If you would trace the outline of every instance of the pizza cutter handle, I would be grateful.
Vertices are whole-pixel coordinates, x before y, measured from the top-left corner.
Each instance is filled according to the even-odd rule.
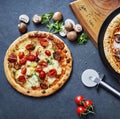
[[[107,89],[120,98],[120,92],[115,89],[103,81],[99,81],[101,82],[99,84]]]

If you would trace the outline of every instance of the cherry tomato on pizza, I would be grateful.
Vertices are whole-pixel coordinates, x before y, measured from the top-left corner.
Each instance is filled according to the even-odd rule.
[[[19,64],[22,65],[24,65],[26,62],[27,61],[26,58],[23,58],[19,60]]]
[[[8,60],[9,62],[13,63],[17,61],[17,56],[13,53],[9,55]]]
[[[35,45],[33,44],[27,44],[26,47],[26,49],[30,51],[35,49]]]
[[[27,82],[26,81],[25,76],[21,75],[18,77],[18,81],[22,82],[23,83]]]
[[[41,72],[40,70],[39,76],[42,80],[43,79],[46,77],[46,73],[42,70]]]
[[[47,75],[51,78],[55,77],[57,74],[57,73],[56,69],[52,69],[48,71]]]
[[[47,67],[48,65],[46,61],[45,60],[41,60],[39,63],[39,65],[43,68]]]
[[[39,53],[39,51],[36,51],[36,57],[38,57]]]
[[[26,74],[27,70],[26,66],[25,68],[24,66],[21,70],[22,75],[23,74]]]
[[[19,55],[19,57],[21,60],[24,56],[24,52],[19,52],[18,57]]]
[[[36,69],[36,72],[40,73],[42,71],[42,67],[40,66],[39,65]]]
[[[51,52],[49,50],[45,50],[45,54],[48,56],[51,56]]]
[[[26,59],[30,61],[35,61],[36,60],[36,56],[32,54],[30,54],[26,56]]]
[[[40,38],[40,42],[41,46],[46,47],[49,45],[48,41],[44,38]]]

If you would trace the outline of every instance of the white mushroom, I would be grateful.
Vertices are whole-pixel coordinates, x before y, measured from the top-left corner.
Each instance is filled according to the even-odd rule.
[[[77,39],[77,35],[76,31],[71,31],[67,33],[67,36],[68,40],[73,41],[75,41]]]
[[[79,33],[80,32],[82,31],[82,26],[80,24],[76,24],[74,28],[75,31]]]
[[[42,17],[40,15],[36,14],[35,14],[32,19],[32,22],[35,24],[37,24],[41,23],[42,19]]]
[[[70,22],[66,22],[66,24],[64,26],[67,31],[69,31],[73,30],[73,24]]]
[[[23,33],[27,32],[27,25],[24,23],[20,23],[19,25],[18,23],[18,28],[21,33]]]
[[[65,21],[65,25],[69,26],[67,25],[71,26],[69,25],[72,24],[71,27],[72,30],[75,26],[75,22],[71,19],[66,19]],[[67,29],[66,28],[66,30],[67,30]]]
[[[55,21],[61,21],[63,18],[63,16],[61,12],[55,12],[52,18],[54,22]]]
[[[64,26],[62,26],[62,31],[59,32],[60,36],[65,37],[67,34],[67,32]]]
[[[19,16],[19,20],[25,23],[28,23],[29,21],[29,17],[25,14],[23,14]]]

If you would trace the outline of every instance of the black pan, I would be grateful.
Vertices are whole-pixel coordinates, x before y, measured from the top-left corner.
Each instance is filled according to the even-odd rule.
[[[115,16],[119,14],[120,12],[120,7],[118,8],[109,15],[104,22],[101,27],[98,37],[98,50],[102,61],[107,68],[110,72],[115,78],[120,80],[120,74],[115,71],[111,66],[107,60],[105,55],[103,45],[103,41],[105,33],[106,30],[109,24]]]

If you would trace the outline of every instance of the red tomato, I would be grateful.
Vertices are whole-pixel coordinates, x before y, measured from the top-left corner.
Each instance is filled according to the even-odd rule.
[[[39,53],[39,51],[36,51],[36,57],[38,57]]]
[[[27,82],[26,81],[25,76],[22,75],[18,77],[18,81],[22,82],[23,83]]]
[[[42,68],[44,68],[48,66],[47,62],[43,60],[42,59],[39,63]]]
[[[40,38],[40,42],[41,46],[46,47],[49,45],[48,41],[44,38]]]
[[[45,72],[43,71],[42,70],[39,74],[39,77],[42,79],[44,79],[46,76]]]
[[[57,74],[57,73],[56,69],[52,69],[48,71],[50,72],[47,73],[48,76],[52,78],[56,76]]]
[[[79,106],[78,108],[77,106],[76,112],[79,116],[80,115],[84,114],[86,110],[85,111],[85,107],[81,106]]]
[[[12,54],[9,55],[8,60],[9,62],[14,63],[17,61],[17,56],[16,55],[12,53]]]
[[[87,108],[91,108],[89,107],[93,106],[93,102],[90,100],[86,100],[84,103],[84,107]]]
[[[19,62],[22,66],[23,65],[26,63],[26,58],[23,58],[19,60]]]
[[[51,56],[51,52],[48,50],[46,50],[45,53],[47,56]]]
[[[24,56],[24,52],[19,52],[18,57],[19,55],[19,57],[21,60]]]
[[[21,69],[21,73],[24,74],[26,74],[27,68],[25,67]]]
[[[78,95],[80,96],[76,96],[75,99],[76,104],[78,104],[78,105],[82,104],[85,99],[83,98],[85,97]]]
[[[42,67],[40,66],[36,68],[36,72],[40,72],[39,73],[42,71]]]
[[[26,47],[27,50],[34,50],[35,48],[34,44],[27,44]]]
[[[30,61],[35,61],[36,60],[36,56],[32,55],[34,54],[30,54],[26,56],[26,59]]]

